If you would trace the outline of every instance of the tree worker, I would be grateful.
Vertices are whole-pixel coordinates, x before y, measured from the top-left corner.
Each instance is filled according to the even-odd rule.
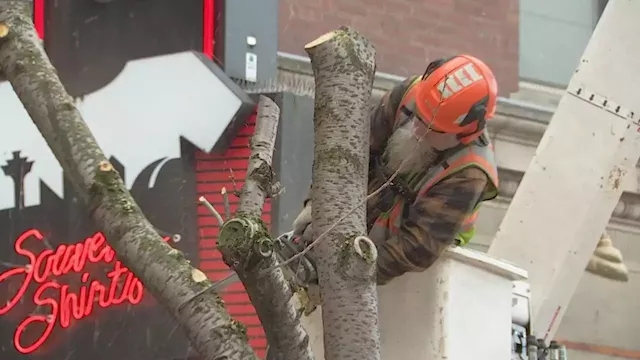
[[[397,176],[387,188],[368,200],[367,217],[369,236],[378,248],[377,282],[382,285],[408,271],[421,271],[430,267],[446,248],[455,243],[465,245],[475,232],[474,225],[480,203],[497,197],[498,177],[493,150],[485,133],[485,122],[495,114],[498,87],[495,77],[487,65],[475,57],[461,55],[431,62],[423,75],[410,77],[387,93],[373,110],[371,118],[369,181],[368,194],[382,186],[397,171]],[[303,210],[294,222],[294,236],[302,235],[302,244],[310,242],[311,202],[307,199]]]
[[[405,273],[427,270],[448,247],[454,245],[465,246],[475,234],[475,223],[481,203],[497,197],[499,181],[494,151],[485,130],[485,124],[495,115],[498,89],[496,78],[490,68],[483,61],[468,55],[459,55],[431,62],[423,75],[409,77],[389,91],[374,108],[371,115],[370,157],[368,194],[374,193],[397,172],[397,177],[382,191],[368,199],[367,206],[368,235],[378,248],[377,281],[380,286]],[[312,242],[311,213],[311,200],[306,198],[303,209],[294,222],[293,239],[299,239],[298,246],[307,245]]]

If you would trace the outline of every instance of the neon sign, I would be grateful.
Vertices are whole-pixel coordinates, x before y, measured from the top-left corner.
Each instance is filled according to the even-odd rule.
[[[0,284],[17,275],[24,275],[21,285],[15,295],[0,308],[0,316],[8,313],[20,302],[32,284],[38,284],[32,297],[34,305],[41,307],[48,307],[49,314],[31,314],[18,325],[14,335],[15,349],[24,354],[32,353],[42,346],[50,336],[56,324],[65,329],[69,327],[74,319],[79,320],[90,316],[97,307],[106,308],[116,305],[126,303],[133,305],[139,304],[143,298],[143,283],[118,260],[114,251],[107,243],[103,233],[98,232],[81,242],[69,245],[61,245],[54,249],[43,250],[37,255],[23,246],[26,240],[33,239],[44,243],[44,236],[36,229],[30,229],[21,234],[15,242],[14,247],[16,253],[25,257],[28,262],[26,266],[14,268],[0,274]],[[89,264],[113,264],[113,269],[106,274],[108,285],[96,280],[90,280],[90,274],[86,269]],[[28,327],[37,323],[44,324],[45,328],[42,334],[32,344],[23,344],[22,336]],[[59,284],[54,278],[72,273],[81,274],[81,284],[78,291],[73,292],[70,286]],[[50,288],[58,292],[59,298],[48,296]],[[170,237],[163,237],[164,241],[168,241]]]

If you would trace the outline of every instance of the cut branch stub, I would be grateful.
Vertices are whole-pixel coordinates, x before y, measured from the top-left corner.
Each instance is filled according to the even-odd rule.
[[[368,263],[373,265],[376,261],[378,256],[378,252],[376,247],[372,240],[367,237],[363,236],[357,236],[353,241],[353,246],[356,254],[358,255]],[[362,249],[362,243],[366,243],[366,248]]]
[[[375,278],[375,267],[377,256],[377,249],[371,240],[364,236],[354,236],[356,237],[347,238],[342,242],[338,256],[338,260],[337,264],[340,272],[346,280],[353,280],[357,282],[364,281],[369,281]]]
[[[350,27],[343,26],[338,29],[325,34],[313,41],[305,45],[305,50],[312,60],[312,66],[316,82],[316,88],[319,87],[317,74],[321,71],[339,72],[346,72],[360,79],[360,81],[368,81],[373,87],[373,76],[376,70],[375,55],[375,48],[368,40],[359,33]],[[335,61],[336,56],[344,59],[344,61]],[[328,56],[334,59],[326,61]],[[372,51],[374,55],[370,56]]]
[[[137,211],[140,211],[128,192],[119,174],[109,161],[103,160],[98,164],[97,169],[94,175],[94,180],[89,189],[88,203],[91,212],[100,207],[108,204],[106,199],[111,199],[110,211],[117,211],[123,214],[131,214]]]
[[[224,250],[222,252],[224,261],[228,266],[237,271],[249,271],[260,261],[264,258],[272,255],[273,247],[273,243],[270,237],[267,227],[261,219],[253,219],[249,217],[237,217],[229,220],[223,225],[219,235],[218,246]],[[237,268],[242,265],[242,269]]]
[[[6,37],[9,33],[9,28],[6,24],[2,23],[0,23],[0,39]]]

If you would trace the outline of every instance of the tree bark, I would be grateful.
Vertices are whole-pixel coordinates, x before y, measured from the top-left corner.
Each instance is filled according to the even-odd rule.
[[[87,205],[95,222],[106,234],[109,242],[122,262],[143,282],[147,291],[179,321],[197,351],[206,359],[258,359],[248,343],[244,327],[232,319],[226,311],[220,298],[214,292],[206,292],[194,297],[211,284],[202,272],[192,267],[182,253],[167,245],[146,218],[124,185],[120,176],[107,159],[83,120],[72,99],[65,90],[48,58],[32,24],[31,13],[32,2],[21,0],[1,0],[0,5],[0,21],[8,31],[0,39],[0,70],[11,83],[16,93],[63,168],[65,176],[71,181],[77,193]]]
[[[269,342],[269,358],[280,360],[312,360],[313,356],[307,333],[299,321],[299,315],[295,307],[292,290],[285,278],[282,269],[274,266],[276,261],[271,240],[267,228],[261,219],[265,198],[278,192],[278,185],[275,181],[272,160],[275,144],[280,111],[276,103],[266,96],[260,96],[255,134],[251,141],[251,154],[245,182],[241,192],[237,215],[223,225],[218,241],[218,246],[227,265],[234,269],[243,283],[261,321]]]
[[[322,312],[325,356],[327,360],[380,359],[377,295],[375,279],[375,259],[377,253],[370,240],[365,238],[368,247],[363,252],[360,243],[366,233],[365,201],[367,193],[370,124],[369,119],[369,104],[375,72],[375,50],[373,45],[353,29],[342,27],[337,30],[324,35],[304,47],[310,57],[316,83],[314,124],[315,130],[315,149],[311,196],[314,239],[329,230],[328,238],[318,243],[316,250],[319,282],[322,301]],[[351,213],[331,231],[330,229],[342,216]]]

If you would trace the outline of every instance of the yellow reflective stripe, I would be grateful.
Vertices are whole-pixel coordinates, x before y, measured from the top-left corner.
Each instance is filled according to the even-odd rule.
[[[476,231],[475,222],[477,219],[482,202],[479,202],[476,206],[472,212],[466,217],[460,230],[454,239],[458,242],[458,246],[464,246],[468,244],[475,234]]]
[[[467,230],[468,231],[458,233],[458,234],[455,239],[458,243],[458,246],[464,246],[468,244],[475,234],[476,230],[475,226],[472,226],[471,229]]]

